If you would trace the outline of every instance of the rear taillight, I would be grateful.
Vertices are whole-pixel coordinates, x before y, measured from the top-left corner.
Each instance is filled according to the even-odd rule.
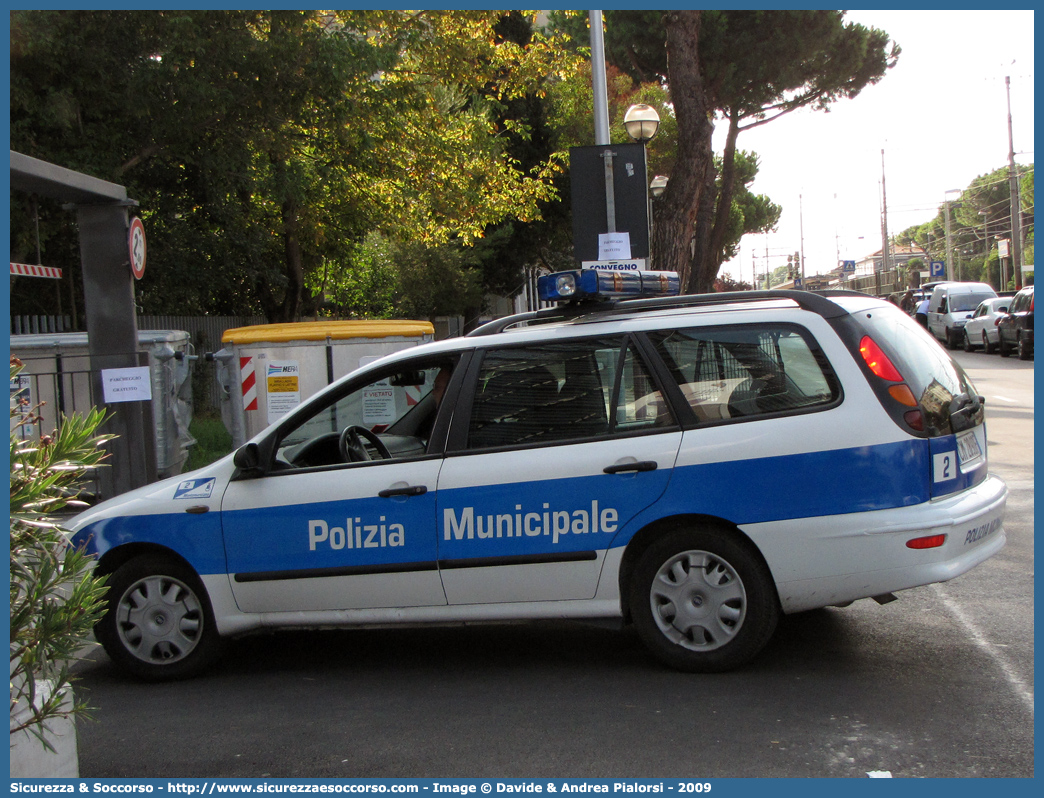
[[[898,370],[875,342],[868,336],[864,336],[860,342],[859,350],[865,362],[875,375],[883,379],[894,382],[902,382],[903,378]]]
[[[861,340],[859,346],[860,353],[871,372],[879,378],[895,384],[888,386],[887,393],[893,400],[902,405],[913,408],[902,415],[909,428],[917,432],[924,432],[924,421],[917,397],[905,382],[901,373],[873,339],[865,335]]]
[[[909,407],[917,407],[918,403],[916,398],[907,384],[903,383],[889,387],[888,392],[895,400]]]

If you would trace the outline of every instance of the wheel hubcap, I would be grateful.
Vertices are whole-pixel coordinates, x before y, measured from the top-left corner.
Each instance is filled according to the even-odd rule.
[[[728,562],[711,553],[703,551],[688,551],[676,555],[663,564],[656,574],[651,588],[650,599],[653,618],[659,629],[669,640],[690,650],[705,651],[717,649],[734,639],[744,621],[747,603],[744,586],[737,572]]]
[[[118,604],[116,628],[121,642],[127,651],[140,660],[152,664],[168,664],[186,658],[197,647],[203,628],[203,615],[200,603],[193,591],[185,583],[171,577],[157,575],[143,578],[129,587]]]

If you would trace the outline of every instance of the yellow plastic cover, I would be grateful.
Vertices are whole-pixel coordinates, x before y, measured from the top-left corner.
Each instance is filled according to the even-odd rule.
[[[314,341],[337,340],[356,338],[379,338],[395,336],[418,337],[425,335],[434,335],[434,327],[430,322],[415,320],[351,320],[347,321],[321,321],[256,325],[226,330],[222,336],[222,344],[253,344],[265,342]]]

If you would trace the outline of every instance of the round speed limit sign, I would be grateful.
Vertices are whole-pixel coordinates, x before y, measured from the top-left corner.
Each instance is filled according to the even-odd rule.
[[[135,217],[131,223],[128,236],[128,244],[131,268],[135,279],[141,279],[145,271],[146,259],[146,238],[143,224],[139,218]]]

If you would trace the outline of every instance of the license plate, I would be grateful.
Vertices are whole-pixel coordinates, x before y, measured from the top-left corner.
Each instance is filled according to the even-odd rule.
[[[979,459],[983,456],[974,431],[968,431],[957,435],[956,439],[959,461],[962,466]]]

